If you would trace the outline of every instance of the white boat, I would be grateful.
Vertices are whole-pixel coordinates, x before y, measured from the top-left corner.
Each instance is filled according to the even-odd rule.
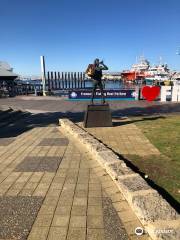
[[[121,73],[122,77],[125,81],[135,81],[144,79],[145,80],[147,79],[162,82],[166,81],[170,79],[170,71],[167,65],[168,64],[162,64],[162,59],[160,58],[159,64],[155,66],[151,66],[149,61],[142,56],[141,56],[136,64],[133,64],[131,70],[124,71]]]
[[[180,86],[180,73],[175,72],[172,76],[171,80],[172,80],[174,86]]]
[[[150,66],[150,62],[146,59],[145,60],[144,56],[140,56],[140,57],[137,63],[133,64],[131,70],[131,71],[140,72],[145,72],[149,70]]]
[[[170,71],[167,65],[168,64],[160,64],[156,66],[154,66],[149,68],[147,72],[148,76],[157,77],[155,78],[160,79],[162,76],[163,80],[165,78],[169,78],[170,76]]]
[[[149,67],[148,71],[146,71],[146,76],[145,81],[157,85],[157,84],[160,85],[163,83],[166,85],[169,85],[170,83],[171,76],[170,69],[169,69],[167,64],[163,64],[162,65],[161,60],[160,58],[160,62],[159,64],[155,66]]]

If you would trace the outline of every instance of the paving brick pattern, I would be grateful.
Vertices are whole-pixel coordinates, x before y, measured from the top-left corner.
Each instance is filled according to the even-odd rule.
[[[46,157],[48,156],[43,157],[39,156],[35,157],[31,156],[27,156],[15,169],[16,172],[52,172],[56,172],[57,169],[61,161],[61,157]]]
[[[158,149],[153,145],[150,142],[136,125],[132,123],[127,123],[128,119],[123,119],[119,120],[115,120],[113,121],[115,126],[106,128],[86,128],[86,130],[100,140],[105,144],[111,148],[116,152],[120,154],[127,155],[125,154],[132,155],[130,154],[142,156],[153,155],[159,155],[160,153]],[[82,122],[78,124],[82,127],[84,127],[83,126]]]
[[[135,239],[134,228],[141,225],[122,195],[112,180],[97,162],[83,149],[75,142],[63,133],[61,128],[60,132],[56,127],[48,126],[50,127],[38,127],[33,129],[18,136],[14,142],[0,149],[0,196],[4,202],[3,209],[8,208],[8,203],[7,199],[13,199],[17,213],[21,208],[20,203],[24,198],[24,202],[30,201],[25,205],[35,206],[29,203],[36,198],[39,211],[36,217],[33,217],[30,223],[28,219],[32,214],[19,215],[16,229],[5,227],[0,239],[5,240],[10,239],[14,236],[20,236],[19,239],[25,239],[28,234],[28,240],[54,240],[58,239],[65,240],[110,240],[111,222],[113,225],[113,234],[111,234],[112,240],[121,239]],[[57,167],[56,171],[49,171],[47,167],[38,172],[38,167],[30,170],[31,165],[33,165],[32,161],[39,163],[47,161],[53,163],[50,167],[55,166],[53,170]],[[68,139],[68,144],[62,144],[56,145],[52,140],[53,138],[58,139]],[[150,239],[146,234],[140,239]],[[61,159],[58,166],[56,161],[51,159]],[[23,219],[24,227],[20,227],[20,223]],[[48,138],[51,139],[42,144],[43,140]],[[26,231],[26,221],[28,226]],[[9,222],[12,217],[9,216]]]
[[[46,138],[42,140],[39,144],[39,146],[67,146],[69,141],[68,140],[67,138]]]
[[[10,145],[14,140],[15,142],[15,138],[2,138],[4,139],[0,138],[0,146],[6,146]]]

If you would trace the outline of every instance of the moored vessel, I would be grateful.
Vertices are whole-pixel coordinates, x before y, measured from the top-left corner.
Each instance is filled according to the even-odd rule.
[[[131,69],[129,70],[124,70],[121,74],[122,79],[125,81],[132,82],[130,81],[135,81],[135,80],[144,78],[146,76],[146,72],[147,72],[150,66],[150,65],[149,61],[142,56],[139,59],[138,63],[132,65]]]
[[[160,59],[160,63],[158,65],[154,66],[150,66],[150,62],[146,59],[143,58],[145,57],[140,57],[139,62],[135,64],[133,64],[130,70],[124,71],[121,73],[122,79],[126,82],[134,82],[140,80],[146,82],[146,80],[160,82],[168,81],[170,78],[170,71],[167,65],[168,64],[162,64]]]

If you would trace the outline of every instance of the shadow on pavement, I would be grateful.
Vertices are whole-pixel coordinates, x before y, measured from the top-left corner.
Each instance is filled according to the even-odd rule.
[[[25,112],[27,113],[22,113],[17,116],[13,119],[9,119],[11,118],[7,112],[7,118],[4,122],[0,122],[1,125],[2,123],[2,126],[0,126],[0,138],[3,138],[16,137],[21,134],[32,129],[36,127],[45,127],[51,124],[56,125],[60,124],[58,122],[59,118],[63,118],[67,117],[74,121],[80,121],[83,117],[83,112],[75,113],[68,112],[66,113],[53,112],[41,113],[34,114]]]
[[[16,114],[10,111],[4,110],[6,113],[6,118],[2,117],[3,114],[1,110],[0,119],[0,138],[15,137],[35,127],[44,127],[50,124],[58,125],[58,118],[68,118],[74,122],[78,122],[83,121],[84,115],[84,107],[81,108],[83,109],[77,112],[75,108],[71,111],[61,112],[54,112],[32,113],[28,112],[24,111],[24,112],[16,110]],[[155,116],[161,114],[165,114],[180,113],[180,104],[165,104],[163,105],[155,105],[143,107],[129,107],[116,110],[112,110],[112,117],[121,119],[121,117],[126,116],[130,117],[133,116],[139,116],[146,117],[141,120],[132,120],[122,121],[121,123],[115,122],[114,126],[127,124],[132,123],[138,121],[155,120],[160,118],[164,118],[164,116]],[[4,121],[1,120],[4,118]]]
[[[143,121],[153,121],[159,119],[163,119],[167,117],[164,116],[159,116],[155,117],[146,117],[141,119],[129,120],[124,120],[120,122],[121,118],[119,118],[118,119],[120,121],[116,122],[117,121],[113,122],[113,126],[120,126],[129,124]],[[118,118],[116,118],[114,118],[116,119]]]
[[[112,111],[114,117],[123,116],[149,116],[159,114],[172,114],[174,113],[179,114],[180,112],[180,103],[175,103],[177,104],[171,104],[155,105],[143,107],[129,107]]]

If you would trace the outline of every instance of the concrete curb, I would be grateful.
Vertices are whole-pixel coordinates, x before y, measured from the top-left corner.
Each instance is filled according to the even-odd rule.
[[[134,172],[129,168],[126,165],[123,160],[119,159],[118,156],[87,132],[67,119],[60,119],[59,122],[62,127],[83,144],[92,155],[96,159],[112,178],[139,219],[142,223],[145,229],[149,234],[153,240],[173,240],[180,239],[180,216],[158,192],[150,187],[144,179],[138,174]]]

